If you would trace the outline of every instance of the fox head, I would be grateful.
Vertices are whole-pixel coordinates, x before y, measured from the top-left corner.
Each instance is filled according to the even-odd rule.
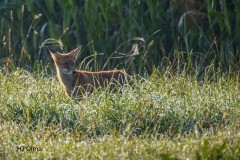
[[[78,47],[70,52],[69,53],[61,54],[51,49],[49,49],[49,53],[50,52],[55,64],[57,72],[59,72],[61,74],[65,74],[69,75],[74,73],[75,71],[75,64],[77,57],[78,59],[78,54],[81,49],[81,46]]]

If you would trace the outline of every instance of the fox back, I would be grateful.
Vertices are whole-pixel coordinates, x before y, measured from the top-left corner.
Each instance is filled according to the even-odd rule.
[[[94,88],[96,88],[100,87],[107,88],[107,87],[111,90],[115,90],[118,85],[122,85],[127,82],[130,81],[130,76],[126,73],[120,70],[113,70],[96,72],[92,72],[77,70],[75,70],[75,63],[77,59],[79,51],[80,51],[81,47],[79,45],[79,47],[75,49],[68,53],[62,54],[52,50],[49,50],[54,61],[57,73],[57,76],[63,88],[68,96],[73,96],[78,99],[80,98],[82,94],[89,93],[93,92]]]

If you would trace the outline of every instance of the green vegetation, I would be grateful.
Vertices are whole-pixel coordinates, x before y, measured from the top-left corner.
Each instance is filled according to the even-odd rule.
[[[2,0],[0,4],[0,133],[0,159],[149,159],[240,159],[240,122],[240,85],[239,80],[240,0],[229,1],[225,0],[200,1],[188,0],[163,0],[159,1],[143,0],[126,1],[86,0],[41,0],[37,1],[29,0]],[[78,45],[84,45],[77,63],[78,68],[95,71],[104,69],[125,68],[128,73],[136,73],[133,86],[123,86],[114,93],[110,93],[103,89],[99,89],[89,96],[84,96],[81,102],[65,96],[52,71],[51,59],[47,50],[42,46],[49,46],[62,51],[70,51]],[[186,3],[191,1],[200,3]]]
[[[136,77],[135,87],[124,86],[115,93],[109,93],[102,89],[96,91],[89,97],[84,96],[82,101],[78,102],[65,96],[62,92],[59,84],[55,78],[48,77],[43,73],[31,73],[18,69],[10,73],[0,71],[0,116],[0,155],[1,159],[32,158],[40,159],[44,158],[63,159],[68,158],[79,159],[79,157],[86,159],[152,159],[156,158],[183,159],[189,158],[193,159],[235,159],[240,158],[240,136],[239,132],[240,100],[240,90],[239,75],[231,78],[215,73],[215,79],[210,79],[206,74],[204,82],[199,82],[195,76],[187,76],[184,72],[178,75],[170,75],[169,69],[163,72],[155,70],[153,74],[147,78]],[[21,151],[17,150],[19,146],[32,147]]]
[[[85,57],[98,53],[104,54],[97,54],[98,66],[89,63],[97,69],[112,69],[116,67],[120,68],[124,67],[131,71],[140,73],[145,69],[152,73],[153,66],[158,66],[162,67],[175,62],[178,52],[182,52],[183,56],[183,60],[188,66],[189,71],[192,68],[200,70],[211,64],[216,67],[221,67],[223,71],[228,71],[229,65],[237,71],[239,67],[240,13],[240,4],[239,0],[225,1],[227,0],[204,0],[194,4],[195,0],[166,0],[156,1],[148,0],[120,1],[70,0],[54,0],[50,1],[46,0],[37,1],[27,0],[22,1],[14,0],[4,0],[0,5],[0,10],[1,14],[0,21],[0,59],[0,65],[4,63],[4,59],[9,58],[15,64],[35,71],[35,63],[39,60],[45,64],[49,56],[46,49],[39,50],[39,46],[48,38],[61,39],[64,45],[64,50],[68,51],[80,44],[86,47],[81,56],[82,61]],[[139,51],[137,55],[128,57],[133,54],[130,50],[134,44],[138,46]],[[110,57],[110,62],[105,66],[104,64]],[[122,59],[112,57],[124,57]],[[124,53],[127,57],[119,53]]]

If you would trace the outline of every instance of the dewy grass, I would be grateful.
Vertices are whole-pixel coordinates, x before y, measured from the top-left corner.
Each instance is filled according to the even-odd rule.
[[[190,158],[199,159],[214,158],[235,159],[240,157],[239,148],[240,150],[239,118],[240,114],[240,85],[238,81],[222,77],[214,81],[206,80],[200,83],[195,76],[187,76],[183,74],[169,77],[168,72],[164,73],[157,71],[147,78],[136,78],[133,88],[127,85],[121,88],[116,92],[108,92],[103,89],[97,90],[90,96],[84,96],[81,102],[65,96],[58,82],[55,78],[49,78],[22,70],[17,70],[10,73],[0,72],[0,156],[2,159],[31,158],[39,159],[44,158],[62,159],[67,158],[77,159],[81,158],[86,159],[146,159],[161,158],[165,159],[178,158],[182,159]]]

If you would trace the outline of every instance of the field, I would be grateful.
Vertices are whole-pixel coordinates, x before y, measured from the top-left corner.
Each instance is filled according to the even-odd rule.
[[[239,121],[240,113],[240,90],[239,75],[232,76],[217,74],[208,77],[207,73],[201,82],[195,75],[190,76],[182,72],[173,76],[167,68],[163,71],[155,70],[151,75],[135,76],[134,86],[122,86],[117,92],[109,93],[103,89],[97,90],[90,96],[85,96],[81,102],[65,96],[55,76],[47,74],[43,71],[31,73],[20,68],[8,73],[3,68],[0,73],[0,159],[83,159],[198,159],[240,159],[240,125]]]
[[[239,78],[240,62],[240,1],[212,0],[163,0],[159,1],[143,0],[126,1],[62,0],[42,1],[24,0],[0,1],[0,21],[0,159],[128,159],[240,159],[240,82]],[[91,96],[84,95],[80,102],[65,95],[56,77],[51,57],[46,47],[50,47],[62,53],[70,51],[80,45],[82,46],[76,67],[89,71],[95,71],[116,69],[124,69],[133,76],[134,81],[132,86],[126,85],[118,88],[116,92],[109,92],[102,88],[97,88]]]

